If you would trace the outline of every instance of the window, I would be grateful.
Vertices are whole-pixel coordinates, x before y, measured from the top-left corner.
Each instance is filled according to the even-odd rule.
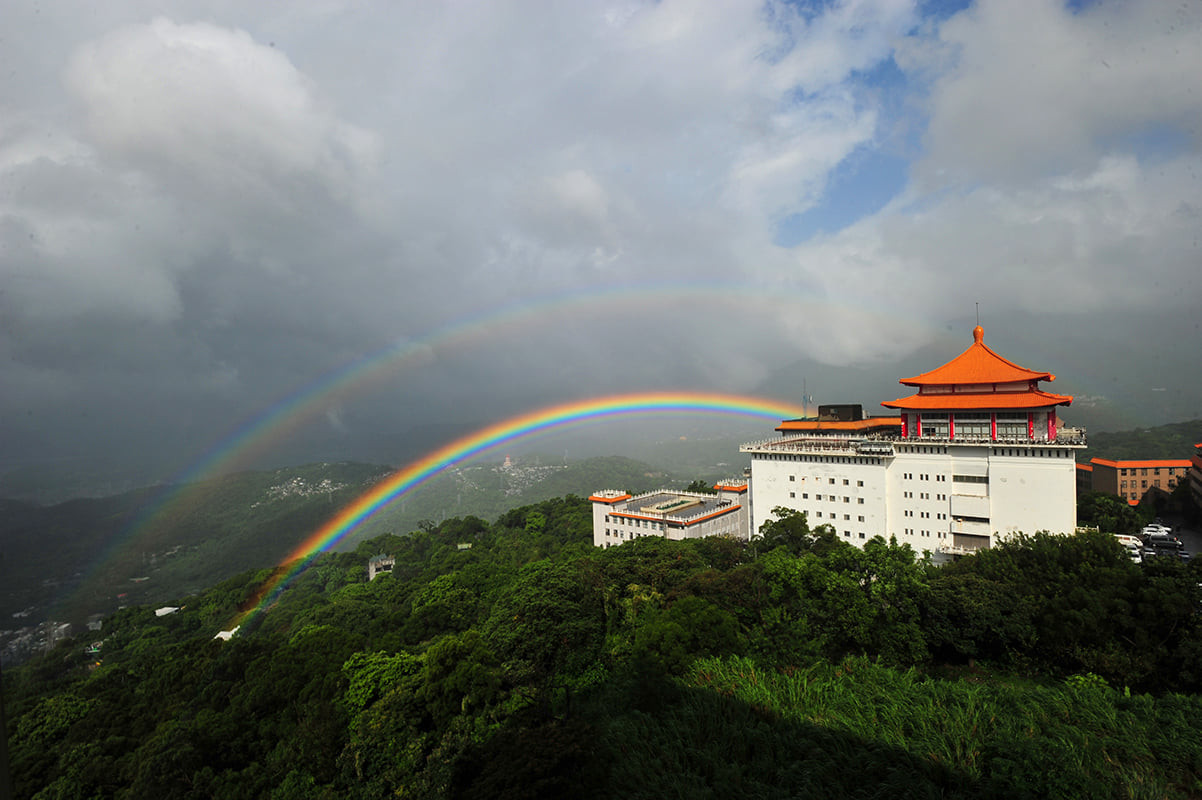
[[[850,503],[850,499],[847,495],[843,497],[843,501],[846,505],[846,503]]]
[[[857,482],[857,486],[859,487],[863,487],[863,482],[862,480],[858,480]]]
[[[948,419],[947,414],[932,413],[930,414],[924,413],[921,417],[921,429],[923,438],[946,438],[948,435]]]
[[[982,439],[990,439],[990,414],[976,412],[972,413],[956,413],[954,434],[957,439],[965,438]]]
[[[794,482],[795,480],[795,475],[789,475],[789,480],[790,482]]]
[[[844,513],[843,518],[845,521],[850,520],[850,515]]]
[[[808,499],[808,493],[803,493],[802,495],[802,499]]]
[[[859,504],[864,504],[864,498],[857,498],[858,505]]]
[[[848,479],[844,479],[842,484],[846,486],[849,485],[849,481]]]
[[[859,515],[857,519],[861,523],[865,521],[865,517],[863,515]]]
[[[789,497],[791,498],[795,498],[795,492],[789,492]]]
[[[834,478],[830,478],[829,480],[829,484],[834,485],[836,481],[835,480]]]

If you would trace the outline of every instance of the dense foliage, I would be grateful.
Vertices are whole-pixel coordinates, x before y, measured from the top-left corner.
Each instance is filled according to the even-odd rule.
[[[1126,431],[1108,432],[1089,432],[1088,448],[1077,461],[1087,462],[1092,458],[1123,460],[1128,459],[1187,459],[1192,456],[1194,445],[1202,441],[1202,419]]]
[[[379,536],[350,553],[323,555],[271,606],[226,643],[212,638],[252,604],[269,571],[240,576],[180,602],[184,610],[161,618],[144,608],[128,608],[105,620],[98,655],[76,640],[3,676],[18,798],[737,797],[1190,797],[1202,793],[1202,617],[1202,566],[1161,559],[1136,566],[1108,534],[1025,537],[938,569],[879,537],[856,549],[796,514],[782,513],[753,547],[720,538],[674,542],[646,536],[606,550],[591,546],[591,507],[581,498],[566,497],[508,511],[491,524],[474,517],[451,519],[405,536]],[[396,569],[367,583],[364,565],[379,552],[396,556]]]

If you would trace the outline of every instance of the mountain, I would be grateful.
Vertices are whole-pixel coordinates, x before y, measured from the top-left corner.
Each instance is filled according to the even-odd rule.
[[[342,462],[238,473],[188,485],[144,488],[110,497],[77,499],[44,507],[18,500],[0,499],[0,617],[22,627],[50,619],[80,624],[93,614],[108,614],[125,605],[164,603],[216,583],[242,571],[276,565],[343,508],[393,471],[389,466]],[[624,488],[635,492],[688,483],[695,475],[676,477],[642,462],[614,456],[565,463],[531,455],[505,464],[488,463],[452,468],[384,508],[339,544],[342,550],[381,532],[403,534],[450,517],[494,518],[517,505],[573,494],[585,496],[598,488]]]

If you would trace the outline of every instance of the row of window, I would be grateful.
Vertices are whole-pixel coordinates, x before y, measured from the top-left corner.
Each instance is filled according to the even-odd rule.
[[[839,498],[835,495],[826,495],[826,500],[830,502],[837,502]],[[850,503],[851,498],[847,496],[842,496],[842,503]],[[817,502],[823,500],[823,495],[819,494],[815,494],[814,498]],[[856,499],[858,504],[865,504],[864,498],[858,497]],[[802,499],[809,499],[810,497],[809,493],[802,492]],[[796,492],[790,492],[788,496],[792,499],[796,499]]]
[[[605,532],[605,536],[620,539],[626,539],[627,537],[626,532],[616,528],[612,530],[606,527]],[[646,534],[635,531],[629,531],[629,538],[632,539],[642,536],[649,535],[655,535],[657,534],[647,533]]]
[[[789,478],[789,482],[796,482],[796,475],[790,473]],[[836,484],[836,478],[828,478],[828,482],[831,486]],[[863,487],[864,484],[862,480],[856,480],[856,487]],[[842,485],[846,486],[850,485],[849,479],[842,479]],[[820,482],[822,478],[815,478],[816,482]],[[805,475],[801,480],[805,481]]]
[[[769,453],[752,453],[753,459],[780,461],[834,464],[878,465],[881,461],[880,457],[829,456],[823,455]]]
[[[922,473],[918,475],[918,480],[927,481],[931,480],[930,473]],[[906,472],[902,476],[904,480],[911,480],[915,479],[915,474]],[[946,482],[946,475],[939,475],[937,474],[934,479],[937,482]]]
[[[618,524],[623,522],[628,525],[634,527],[648,528],[661,531],[665,530],[665,523],[641,518],[618,518],[615,514],[611,520],[611,515],[605,515],[605,523],[611,523]]]
[[[1120,488],[1124,490],[1128,488],[1128,484],[1131,489],[1137,488],[1137,483],[1140,484],[1138,488],[1147,489],[1148,487],[1148,480],[1143,480],[1139,481],[1135,480],[1128,481],[1120,481]],[[1171,479],[1167,481],[1167,487],[1172,490],[1176,485],[1176,479]],[[1159,482],[1153,481],[1155,485],[1159,486]]]
[[[839,515],[833,512],[828,512],[828,518],[833,520],[838,518]],[[857,521],[863,523],[866,518],[862,515],[857,515]],[[823,513],[820,511],[815,513],[815,518],[819,519],[823,518]],[[842,517],[844,521],[850,521],[850,514],[843,514]]]
[[[932,532],[928,530],[917,531],[911,528],[905,528],[904,531],[905,535],[913,536],[916,535],[929,538]],[[935,531],[937,538],[944,539],[948,536],[946,531]]]
[[[1146,477],[1149,473],[1149,468],[1121,468],[1119,473],[1123,476],[1128,475],[1128,469],[1130,469],[1130,475],[1134,476],[1138,474]],[[1168,475],[1175,475],[1178,468],[1174,467],[1164,467]],[[1161,467],[1152,467],[1153,475],[1161,475]],[[1181,467],[1183,471],[1189,468]]]
[[[1066,448],[1061,449],[1027,448],[994,448],[992,454],[996,456],[1023,457],[1073,458],[1074,454],[1072,450]]]

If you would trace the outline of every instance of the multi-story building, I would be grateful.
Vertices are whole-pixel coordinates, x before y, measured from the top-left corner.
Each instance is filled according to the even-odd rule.
[[[1202,509],[1202,443],[1195,444],[1188,477],[1189,484],[1194,506],[1199,509]]]
[[[1171,493],[1178,483],[1186,479],[1192,462],[1186,459],[1115,460],[1092,458],[1090,462],[1092,469],[1091,490],[1121,496],[1133,505],[1138,504],[1148,492],[1155,491]]]
[[[1085,446],[1084,431],[1063,426],[1056,407],[1069,405],[1073,398],[1043,391],[1039,383],[1055,379],[1050,373],[1028,370],[1000,356],[984,344],[982,327],[974,328],[972,346],[951,361],[931,371],[899,382],[917,389],[915,394],[881,404],[901,411],[897,417],[864,417],[859,406],[823,406],[817,419],[785,420],[777,429],[779,437],[742,446],[751,456],[751,520],[756,532],[779,505],[806,513],[811,526],[830,524],[843,539],[859,544],[877,534],[909,544],[917,550],[964,552],[990,546],[992,542],[1018,532],[1052,531],[1071,534],[1076,526],[1076,472],[1074,451]]]
[[[1078,462],[1076,465],[1076,489],[1078,496],[1093,491],[1092,477],[1093,467],[1089,465]]]
[[[744,479],[725,481],[714,486],[715,494],[662,490],[634,496],[619,490],[602,490],[590,496],[593,506],[593,527],[594,545],[608,548],[642,536],[657,536],[673,539],[695,538],[709,536],[724,536],[746,540],[750,532],[749,516],[745,500],[749,483]]]

